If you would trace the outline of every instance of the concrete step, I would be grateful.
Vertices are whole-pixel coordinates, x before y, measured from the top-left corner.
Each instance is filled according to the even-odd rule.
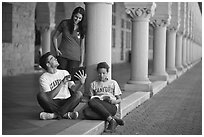
[[[177,77],[177,75],[169,75],[168,80],[168,84],[169,84],[174,81]]]
[[[65,129],[62,131],[57,134],[59,135],[96,135],[100,134],[104,131],[106,123],[104,121],[96,120],[83,120],[79,122],[70,127]],[[150,92],[136,92],[128,96],[123,99],[121,104],[122,118],[135,108],[144,102],[149,99],[150,95]],[[78,109],[81,107],[83,106],[79,106]]]
[[[167,85],[167,81],[155,81],[153,82],[152,83],[152,90],[154,96],[156,94],[161,90]]]

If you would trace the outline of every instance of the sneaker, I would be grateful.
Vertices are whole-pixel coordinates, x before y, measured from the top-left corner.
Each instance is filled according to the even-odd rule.
[[[107,127],[106,132],[114,132],[118,124],[117,123],[115,120],[116,119],[111,119],[109,123],[108,128]]]
[[[53,119],[55,118],[55,114],[53,113],[41,112],[40,115],[40,119],[44,120],[48,120]]]
[[[116,117],[114,118],[118,125],[123,126],[124,126],[125,123],[124,122],[122,119]]]
[[[67,114],[67,118],[70,119],[77,119],[79,115],[79,113],[77,112],[68,112]]]

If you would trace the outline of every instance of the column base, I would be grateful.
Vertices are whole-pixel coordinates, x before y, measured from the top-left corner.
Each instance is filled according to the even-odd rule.
[[[170,75],[176,75],[177,74],[177,70],[175,69],[171,69],[173,70],[167,70],[167,73]]]
[[[168,81],[168,75],[150,75],[149,78],[151,81]]]
[[[187,64],[183,64],[183,67],[186,68],[187,68],[188,65]]]
[[[167,83],[168,81],[168,84],[174,81],[177,77],[177,75],[173,74],[174,75],[169,75],[168,78]]]
[[[184,67],[182,71],[184,74],[187,70],[187,68]]]
[[[189,69],[193,66],[191,64],[188,64],[187,69]]]
[[[183,73],[182,69],[176,69],[178,70],[177,73],[177,77],[180,77]]]
[[[181,66],[177,67],[176,66],[177,71],[182,71],[183,69],[183,67]]]
[[[134,81],[130,80],[126,85],[125,83],[124,89],[125,87],[125,91],[135,91],[133,92],[142,91],[150,91],[152,89],[151,85],[151,81],[147,80],[148,81]]]

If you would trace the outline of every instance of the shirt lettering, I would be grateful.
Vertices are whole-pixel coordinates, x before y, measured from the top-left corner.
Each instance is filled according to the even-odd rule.
[[[61,79],[58,79],[56,80],[49,85],[51,90],[55,89],[61,82]]]

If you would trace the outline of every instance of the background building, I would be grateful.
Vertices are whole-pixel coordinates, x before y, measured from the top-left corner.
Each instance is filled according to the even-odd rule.
[[[24,73],[29,73],[34,71],[34,67],[38,62],[39,57],[46,51],[50,51],[55,54],[54,49],[52,45],[51,38],[52,33],[62,19],[70,18],[73,10],[77,6],[81,6],[85,9],[85,4],[82,2],[3,2],[2,5],[2,76],[10,76],[19,74]],[[128,17],[126,12],[126,8],[124,2],[115,2],[112,6],[112,51],[112,55],[111,59],[112,63],[118,63],[129,62],[131,58],[131,37],[132,23]],[[148,58],[151,59],[153,58],[153,29],[150,24],[149,31],[149,54]],[[195,38],[200,39],[201,35],[202,34],[198,34]]]

